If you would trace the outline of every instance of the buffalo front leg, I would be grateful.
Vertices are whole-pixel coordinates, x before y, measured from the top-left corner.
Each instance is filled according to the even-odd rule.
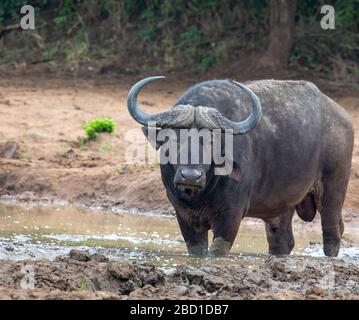
[[[180,228],[182,234],[186,244],[189,255],[194,256],[206,256],[208,252],[208,230],[197,230],[188,224],[188,222],[182,218],[178,213],[177,218]]]
[[[222,213],[216,220],[212,226],[213,232],[213,241],[209,251],[209,255],[218,257],[221,256],[227,256],[234,242],[238,232],[241,220],[241,216],[237,213],[230,214],[226,214]]]
[[[294,208],[284,213],[280,216],[273,218],[265,220],[265,226],[268,244],[269,244],[269,253],[275,255],[289,255],[294,247],[294,239],[292,229],[292,219],[294,212]]]

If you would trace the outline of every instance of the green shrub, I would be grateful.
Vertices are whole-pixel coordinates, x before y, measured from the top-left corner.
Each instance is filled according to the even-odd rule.
[[[116,125],[114,120],[105,118],[101,119],[95,119],[90,121],[83,126],[83,128],[89,140],[96,140],[98,133],[106,132],[111,133],[113,133]]]
[[[92,0],[85,1],[73,0],[39,0],[35,1],[19,0],[0,0],[0,27],[13,24],[20,21],[20,7],[30,2],[35,6],[37,32],[44,40],[40,46],[36,37],[29,36],[30,32],[21,32],[15,31],[0,42],[0,65],[39,62],[50,60],[51,66],[62,67],[63,61],[66,69],[73,71],[88,66],[92,59],[99,59],[94,65],[126,64],[126,70],[137,70],[145,73],[164,70],[183,71],[192,73],[205,72],[214,66],[224,74],[234,65],[241,65],[242,57],[248,57],[251,53],[260,54],[265,52],[270,32],[270,0],[225,1],[219,0]],[[293,47],[290,58],[291,67],[301,70],[309,70],[326,77],[341,77],[359,83],[355,67],[358,63],[359,37],[359,17],[359,0],[298,0],[295,16],[295,33]],[[336,30],[324,30],[320,28],[320,22],[323,16],[320,9],[323,4],[334,5]]]

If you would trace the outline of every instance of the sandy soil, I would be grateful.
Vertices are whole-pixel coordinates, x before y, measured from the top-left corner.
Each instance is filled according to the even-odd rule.
[[[146,210],[170,210],[171,206],[167,200],[160,178],[158,165],[128,165],[125,160],[125,151],[131,140],[127,135],[130,130],[137,129],[135,136],[143,137],[139,126],[127,112],[126,99],[129,88],[135,80],[130,78],[112,79],[91,79],[85,80],[32,78],[28,76],[25,80],[19,77],[0,79],[0,156],[0,195],[15,195],[25,199],[53,197],[90,204],[117,205],[128,207],[135,207]],[[359,219],[359,96],[337,94],[332,98],[347,109],[353,119],[356,138],[351,178],[344,211],[347,220]],[[156,112],[168,109],[190,84],[170,79],[156,83],[149,88],[145,88],[140,98],[140,102],[148,112]],[[117,132],[111,136],[104,134],[95,142],[90,142],[83,146],[80,142],[84,134],[81,127],[86,121],[102,117],[111,117],[117,121]]]
[[[128,207],[138,207],[143,209],[166,210],[170,208],[163,191],[158,168],[153,166],[129,165],[125,162],[125,151],[129,144],[125,139],[128,131],[137,128],[136,134],[142,137],[139,126],[131,119],[126,109],[126,96],[132,81],[114,81],[109,84],[98,84],[94,81],[55,80],[49,81],[29,82],[2,80],[0,84],[0,117],[2,124],[0,131],[0,150],[13,147],[11,142],[15,142],[17,149],[12,160],[1,158],[0,182],[1,194],[16,194],[25,197],[53,197],[90,203],[95,202],[103,204],[118,204]],[[97,141],[80,145],[81,138],[85,136],[81,126],[89,120],[102,117],[110,117],[116,120],[117,124],[116,134],[110,136],[106,134],[101,135]],[[161,95],[156,95],[148,90],[144,92],[141,102],[148,106],[147,110],[155,112],[165,108],[175,101],[181,88],[166,88],[165,84]]]
[[[197,268],[186,266],[180,266],[172,269],[162,270],[148,263],[131,262],[125,261],[107,262],[105,258],[98,254],[92,257],[84,252],[73,250],[69,256],[59,257],[53,262],[45,261],[33,261],[11,262],[4,261],[0,263],[0,299],[251,299],[359,299],[359,272],[358,265],[354,265],[348,262],[332,259],[287,257],[287,258],[268,257],[259,268],[252,271],[241,265],[224,266],[208,264],[204,264]]]

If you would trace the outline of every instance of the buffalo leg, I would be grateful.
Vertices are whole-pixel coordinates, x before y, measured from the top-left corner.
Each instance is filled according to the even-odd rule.
[[[276,255],[286,255],[290,254],[294,246],[294,239],[292,229],[292,219],[294,212],[294,208],[285,213],[280,216],[270,219],[265,220],[265,226],[268,244],[269,244],[269,253]]]
[[[229,252],[237,235],[240,226],[241,218],[235,212],[233,215],[229,214],[225,215],[225,214],[220,215],[217,219],[212,227],[213,231],[213,241],[209,251],[210,256],[226,256]]]
[[[182,234],[186,244],[189,255],[194,256],[203,256],[207,255],[208,249],[208,230],[203,230],[199,231],[190,226],[184,219],[177,214],[177,218],[180,228]]]
[[[321,178],[322,193],[321,198],[321,206],[319,209],[321,215],[321,219],[323,240],[323,249],[326,256],[334,257],[338,255],[340,247],[341,238],[344,231],[344,226],[342,216],[342,209],[344,202],[350,176],[353,144],[353,128],[349,126],[343,131],[343,127],[338,127],[339,131],[337,137],[335,133],[337,129],[336,121],[330,124],[330,132],[333,133],[333,138],[327,146],[327,153],[323,158],[325,161]],[[339,139],[339,134],[347,134]]]
[[[341,238],[344,231],[344,226],[342,218],[342,208],[345,196],[346,187],[345,182],[343,187],[338,189],[333,187],[335,184],[339,185],[341,180],[337,179],[334,183],[330,184],[324,185],[323,206],[320,211],[321,217],[323,240],[323,247],[325,255],[334,257],[338,255],[340,247]]]

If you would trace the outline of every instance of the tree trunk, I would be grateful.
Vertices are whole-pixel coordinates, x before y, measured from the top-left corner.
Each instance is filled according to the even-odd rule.
[[[262,66],[275,67],[285,67],[288,63],[289,58],[293,44],[294,22],[297,0],[270,0],[269,4],[270,6],[270,26],[269,43],[266,52],[261,61]]]

